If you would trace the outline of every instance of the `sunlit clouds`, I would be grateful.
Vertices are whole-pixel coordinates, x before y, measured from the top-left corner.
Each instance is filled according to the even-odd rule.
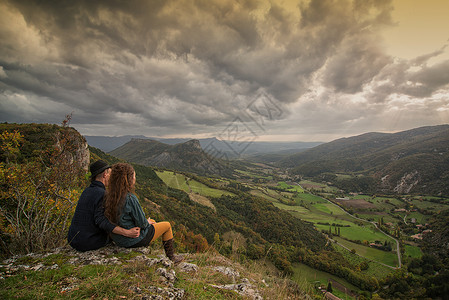
[[[403,1],[320,0],[302,1],[190,1],[63,1],[0,1],[0,120],[10,122],[39,122],[60,123],[66,114],[73,113],[72,125],[84,135],[109,135],[142,134],[147,136],[194,137],[218,136],[237,116],[256,129],[259,140],[279,140],[328,141],[335,138],[372,131],[398,131],[422,126],[449,123],[449,31],[445,39],[441,28],[449,28],[449,21],[439,13],[433,15],[432,25],[418,30],[413,24],[414,10],[405,6]],[[261,127],[251,123],[258,120],[245,117],[257,97],[266,97],[283,113],[266,119]],[[409,34],[426,45],[400,55],[401,44],[409,42]],[[447,8],[445,1],[425,1],[429,12]],[[424,22],[420,16],[416,22]]]

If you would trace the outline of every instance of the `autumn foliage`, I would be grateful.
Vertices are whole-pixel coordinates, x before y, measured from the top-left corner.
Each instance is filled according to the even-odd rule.
[[[0,199],[0,212],[1,248],[3,255],[44,250],[63,244],[75,205],[85,181],[84,176],[85,172],[84,168],[76,154],[84,140],[76,131],[68,127],[69,118],[64,121],[62,127],[54,125],[42,124],[35,124],[24,126],[13,124],[2,124],[1,141],[0,182],[1,186]]]

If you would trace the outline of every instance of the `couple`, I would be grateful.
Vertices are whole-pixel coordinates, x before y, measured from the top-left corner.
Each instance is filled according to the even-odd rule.
[[[78,202],[68,235],[68,242],[74,248],[80,251],[94,250],[104,246],[109,242],[109,235],[118,246],[129,248],[147,246],[161,235],[165,252],[168,258],[175,262],[179,262],[183,259],[174,254],[172,229],[169,222],[156,222],[150,218],[147,219],[137,198],[133,193],[136,181],[135,171],[130,164],[122,163],[115,164],[111,167],[105,162],[100,160],[90,165],[91,177],[91,184],[83,192]],[[109,186],[106,192],[105,186]]]

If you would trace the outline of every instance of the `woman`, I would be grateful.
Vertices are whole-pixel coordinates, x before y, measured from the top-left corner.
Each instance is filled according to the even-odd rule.
[[[118,163],[112,166],[112,171],[109,180],[109,186],[104,199],[105,215],[111,222],[128,229],[136,226],[141,228],[140,236],[136,238],[130,238],[115,234],[111,234],[112,238],[117,245],[129,248],[147,246],[161,235],[165,252],[168,258],[176,263],[183,259],[178,256],[174,255],[172,227],[169,222],[156,222],[150,218],[146,218],[142,208],[137,197],[133,194],[136,181],[135,171],[131,165],[126,163]]]

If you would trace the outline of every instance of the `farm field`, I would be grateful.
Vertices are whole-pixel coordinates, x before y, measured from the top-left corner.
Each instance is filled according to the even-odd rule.
[[[323,192],[337,192],[338,190],[338,188],[328,186],[324,184],[311,181],[307,180],[301,180],[299,183],[299,185],[305,189],[310,190],[319,190]]]
[[[368,263],[368,269],[363,271],[364,274],[375,277],[378,279],[382,279],[386,277],[392,270],[392,269],[388,267],[378,263],[371,261],[356,254],[351,253],[350,251],[341,246],[334,242],[333,246],[335,250],[339,252],[350,262],[355,265],[359,265],[363,262]]]
[[[337,237],[333,237],[337,242],[349,249],[355,249],[356,253],[368,259],[383,263],[393,267],[397,267],[398,263],[397,258],[397,254],[393,252],[388,252],[369,247],[348,241],[344,239]]]
[[[405,255],[409,256],[413,258],[418,258],[422,256],[423,254],[420,248],[416,246],[407,245],[406,243],[405,248]]]
[[[291,192],[295,192],[302,193],[304,192],[303,188],[302,188],[298,185],[290,185],[285,182],[278,182],[278,187],[282,188]]]
[[[203,196],[208,197],[219,197],[223,195],[234,195],[233,193],[226,191],[218,189],[211,188],[205,185],[182,174],[177,173],[170,171],[156,171],[156,173],[164,182],[164,183],[173,188],[179,189],[184,191],[187,193],[196,193]]]
[[[436,203],[424,200],[420,200],[416,199],[411,201],[412,202],[414,206],[431,211],[435,213],[440,212],[438,211],[444,210],[449,208],[449,205],[440,203]]]
[[[297,194],[295,198],[297,205],[289,205],[282,203],[278,200],[282,195],[276,191],[268,189],[259,188],[251,191],[252,194],[260,196],[270,201],[277,207],[287,211],[294,216],[306,221],[314,223],[314,226],[320,231],[328,232],[330,227],[333,234],[335,229],[331,224],[337,224],[341,225],[340,230],[340,236],[350,240],[374,242],[375,241],[390,242],[394,248],[396,245],[395,241],[378,230],[370,223],[366,221],[356,219],[352,217],[339,207],[318,196],[313,195],[306,192]],[[394,266],[397,264],[397,257],[395,253],[391,252],[389,253],[382,251],[378,253],[380,250],[360,245],[362,248],[359,249],[358,254],[365,256],[369,259]],[[268,194],[266,190],[270,191]]]
[[[277,191],[268,189],[264,189],[263,193],[260,188],[251,191],[252,194],[260,196],[272,202],[277,207],[284,210],[301,219],[313,223],[318,230],[327,232],[331,224],[335,223],[341,225],[350,227],[340,227],[340,235],[345,238],[351,240],[367,241],[371,242],[378,241],[384,242],[386,241],[394,243],[393,240],[378,230],[373,225],[366,221],[356,219],[352,217],[339,207],[318,196],[305,192],[297,194],[295,200],[298,205],[289,205],[281,203],[278,199],[283,196]],[[331,231],[334,232],[334,227]]]
[[[245,176],[249,178],[256,178],[261,179],[272,180],[273,178],[272,176],[268,175],[259,175],[249,171],[240,170],[236,169],[235,171],[241,175]]]
[[[351,227],[340,227],[340,236],[341,236],[347,239],[354,240],[358,240],[362,242],[365,241],[381,241],[382,243],[386,241],[389,242],[394,243],[394,247],[396,245],[394,240],[393,240],[377,230],[375,230],[373,225],[361,226],[357,226],[353,224]],[[329,229],[329,225],[321,225],[317,224],[315,225],[318,229],[327,231]],[[332,232],[334,232],[334,227],[332,227]]]
[[[279,203],[278,199],[272,197],[264,193],[260,190],[259,189],[255,189],[250,191],[250,193],[253,195],[261,197],[274,203]]]
[[[297,263],[292,265],[294,271],[293,280],[301,284],[305,277],[308,283],[314,284],[318,283],[323,286],[327,287],[329,280],[331,280],[333,285],[333,294],[342,299],[355,299],[355,297],[351,295],[350,291],[359,291],[361,290],[351,284],[345,280],[336,276],[326,272],[317,270],[310,267],[301,263]],[[335,282],[339,283],[347,288],[347,293],[344,292],[337,289]]]

